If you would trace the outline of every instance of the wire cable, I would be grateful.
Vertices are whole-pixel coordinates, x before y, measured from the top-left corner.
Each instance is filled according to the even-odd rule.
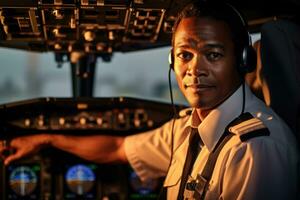
[[[167,174],[171,166],[173,158],[174,140],[174,129],[175,123],[177,116],[177,111],[174,102],[172,88],[172,83],[171,76],[172,68],[170,67],[169,66],[168,77],[169,91],[171,103],[173,110],[173,115],[171,131],[171,136],[170,153],[170,158],[167,170]],[[162,187],[159,194],[158,199],[159,200],[166,198],[163,196],[166,191],[165,192],[164,187]]]
[[[245,94],[245,81],[243,78],[242,83],[242,88],[243,92],[242,97],[243,99],[242,104],[242,108],[241,115],[244,113],[245,109],[245,103],[246,99]]]
[[[172,84],[171,75],[172,69],[170,66],[169,70],[168,75],[169,88],[171,104],[173,109],[173,118],[171,130],[171,145],[170,149],[171,151],[170,160],[168,168],[169,171],[169,167],[170,168],[173,157],[174,143],[174,131],[175,121],[177,117],[177,112],[174,102],[172,88]]]

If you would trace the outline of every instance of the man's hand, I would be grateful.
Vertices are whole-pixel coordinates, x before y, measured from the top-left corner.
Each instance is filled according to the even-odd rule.
[[[0,154],[1,156],[4,160],[4,164],[7,165],[13,161],[21,158],[38,152],[42,147],[47,145],[48,144],[47,135],[36,135],[32,136],[25,136],[12,139],[8,145],[8,141],[0,141]],[[9,155],[3,155],[7,153],[7,151]]]
[[[120,136],[120,137],[115,136],[103,135],[77,136],[57,134],[40,134],[36,135],[26,136],[15,138],[9,142],[4,142],[0,140],[0,155],[4,160],[4,164],[7,165],[13,161],[29,155],[33,154],[37,152],[42,148],[48,145],[75,155],[84,159],[87,160],[99,163],[105,163],[118,162],[127,163],[128,161],[125,153],[124,142],[124,137]],[[11,152],[8,156],[7,152]]]

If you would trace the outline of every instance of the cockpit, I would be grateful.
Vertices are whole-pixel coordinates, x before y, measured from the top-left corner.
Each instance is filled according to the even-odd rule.
[[[170,0],[10,0],[0,0],[0,58],[1,62],[0,85],[0,140],[7,140],[24,135],[44,133],[74,135],[93,135],[109,133],[118,136],[125,136],[156,128],[173,118],[186,114],[187,102],[180,93],[173,76],[168,79],[169,64],[167,60],[171,46],[172,30],[178,11],[190,1]],[[130,166],[125,164],[97,164],[53,148],[47,148],[36,154],[17,161],[7,166],[0,164],[0,199],[7,200],[19,199],[26,200],[54,200],[97,199],[102,200],[149,199],[157,199],[164,179],[156,179],[146,182],[141,181]],[[282,20],[292,21],[293,38],[299,29],[299,20],[298,15],[300,3],[295,0],[278,0],[270,2],[264,2],[256,0],[242,1],[228,1],[241,11],[248,23],[248,27],[253,42],[261,40],[263,74],[270,74],[274,70],[263,66],[268,65],[275,66],[274,62],[266,59],[278,55],[272,52],[273,46],[268,44],[270,37],[272,41],[289,36],[289,34],[276,34],[284,25],[274,29],[263,25]],[[260,98],[269,98],[269,106],[273,106],[284,118],[288,118],[288,123],[299,135],[299,106],[300,102],[299,91],[299,56],[292,56],[298,59],[288,65],[295,67],[289,70],[278,70],[272,77],[264,76],[263,81],[271,86],[272,91],[265,95],[260,88]],[[281,108],[289,102],[280,100],[282,93],[290,98],[291,106],[287,110]],[[287,53],[275,63],[280,67],[291,54]],[[299,40],[293,43],[295,55],[299,55]],[[169,86],[173,92],[174,104],[170,101]],[[278,87],[283,83],[290,87],[278,91]],[[279,84],[280,78],[271,78],[278,75],[286,80]],[[269,37],[270,30],[274,35]]]

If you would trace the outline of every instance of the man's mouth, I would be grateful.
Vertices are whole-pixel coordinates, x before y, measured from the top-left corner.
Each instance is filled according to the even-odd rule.
[[[199,92],[209,90],[213,88],[214,88],[214,86],[209,84],[205,84],[193,83],[186,83],[188,84],[184,84],[184,88],[186,89],[189,88],[196,92]]]
[[[213,87],[213,86],[209,84],[195,83],[185,83],[184,85],[187,87],[201,87],[199,88]]]

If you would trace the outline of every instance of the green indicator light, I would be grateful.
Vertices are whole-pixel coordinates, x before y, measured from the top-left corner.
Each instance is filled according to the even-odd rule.
[[[90,165],[88,166],[93,170],[97,169],[97,165],[92,164]]]
[[[33,166],[32,169],[34,171],[40,171],[41,169],[41,167],[37,165],[35,166]]]

